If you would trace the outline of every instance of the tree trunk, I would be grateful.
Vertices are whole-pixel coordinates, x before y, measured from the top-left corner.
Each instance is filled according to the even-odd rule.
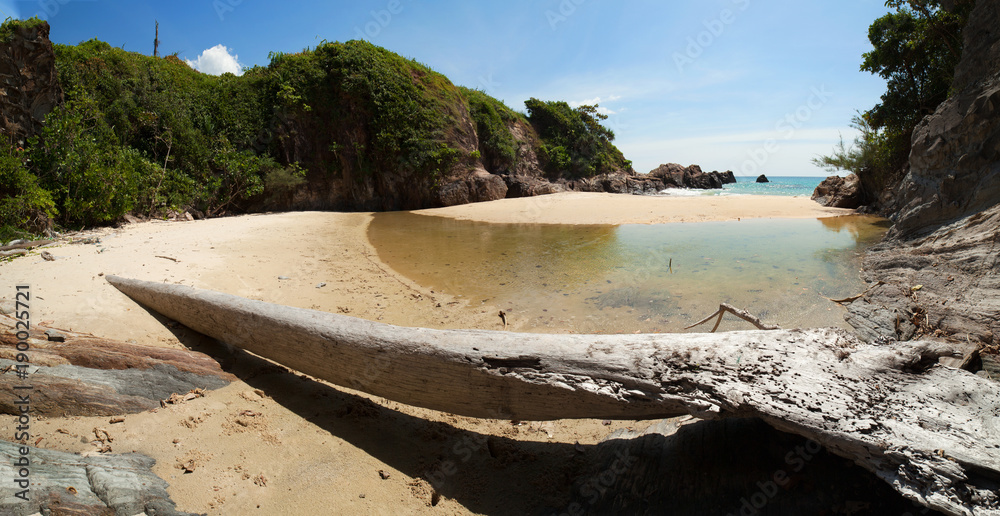
[[[911,500],[951,514],[1000,515],[1000,397],[995,383],[960,370],[937,365],[940,357],[953,354],[948,344],[927,341],[885,346],[867,345],[841,329],[736,332],[716,334],[579,335],[525,334],[493,331],[404,328],[323,312],[287,307],[184,286],[147,282],[110,276],[106,279],[135,301],[200,332],[318,378],[399,402],[471,417],[528,420],[546,420],[567,418],[648,419],[688,414],[701,418],[756,417],[781,430],[802,435],[870,470]]]

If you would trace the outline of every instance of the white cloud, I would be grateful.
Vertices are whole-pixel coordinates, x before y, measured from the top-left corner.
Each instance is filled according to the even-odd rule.
[[[572,107],[575,108],[585,105],[599,105],[602,101],[602,97],[594,97],[596,98],[579,101],[572,101],[567,103]],[[596,111],[601,114],[608,115],[616,114],[617,112],[608,108],[600,105]],[[622,97],[613,95],[608,98],[608,102],[617,100]]]
[[[221,75],[228,72],[237,75],[242,75],[242,66],[238,61],[238,55],[232,53],[228,48],[221,44],[204,51],[195,61],[185,60],[188,65],[201,72],[212,75]]]

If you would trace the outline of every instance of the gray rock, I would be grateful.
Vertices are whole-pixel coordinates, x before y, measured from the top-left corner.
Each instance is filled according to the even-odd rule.
[[[0,440],[0,474],[6,481],[0,483],[0,513],[13,516],[26,516],[36,514],[144,514],[163,516],[194,516],[190,513],[179,512],[167,492],[168,484],[152,472],[155,459],[136,453],[84,457],[80,455],[27,446],[31,486],[27,502],[14,497],[22,489],[12,481],[18,475],[13,464],[23,456],[19,453],[23,445]]]
[[[854,209],[860,207],[863,201],[858,175],[852,173],[845,177],[835,176],[828,177],[816,187],[811,198],[819,204],[830,207],[845,208]]]

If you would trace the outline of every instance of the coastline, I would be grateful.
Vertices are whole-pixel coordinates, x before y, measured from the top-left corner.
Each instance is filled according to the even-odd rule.
[[[171,485],[168,491],[180,510],[221,514],[252,512],[259,508],[271,513],[384,512],[388,509],[410,513],[467,514],[505,503],[515,492],[525,507],[560,506],[568,486],[554,485],[529,497],[517,486],[520,478],[550,473],[564,479],[575,475],[561,453],[542,453],[531,461],[492,457],[519,457],[528,450],[594,445],[615,431],[644,428],[646,424],[627,421],[566,420],[538,423],[470,419],[404,405],[327,384],[242,358],[233,367],[240,380],[193,401],[124,417],[124,423],[111,425],[105,417],[46,418],[37,424],[43,447],[77,453],[95,452],[88,436],[102,426],[115,438],[114,453],[135,451],[157,459],[153,471]],[[46,248],[57,259],[45,262],[36,252],[0,265],[5,280],[30,282],[38,299],[32,318],[53,327],[148,345],[182,349],[198,341],[133,303],[104,280],[105,274],[179,283],[287,305],[341,313],[397,325],[442,328],[502,329],[496,306],[477,305],[419,286],[381,262],[366,235],[372,213],[297,212],[181,222],[152,221],[86,233],[101,239],[98,244],[68,243]],[[648,198],[607,194],[562,194],[544,198],[519,199],[430,211],[435,216],[474,217],[478,220],[583,224],[683,222],[735,219],[735,210],[748,209],[744,198]],[[429,455],[452,456],[456,442],[499,442],[502,450],[478,455],[456,476],[445,479],[449,485],[438,503],[428,479]],[[742,218],[835,216],[851,210],[801,209],[808,199],[784,198],[749,204],[758,210],[742,212]],[[245,410],[261,414],[252,428],[233,424]],[[193,459],[199,464],[195,472],[184,474],[177,465]],[[513,487],[478,492],[498,478]],[[12,433],[15,419],[3,418],[0,431]],[[538,218],[523,218],[532,209],[540,209]],[[304,482],[300,473],[308,469],[311,480]]]
[[[704,222],[759,218],[822,218],[853,214],[856,210],[824,207],[806,197],[743,195],[721,196],[646,196],[603,193],[565,192],[541,196],[499,200],[490,202],[413,211],[419,214],[483,222],[504,223],[557,224],[608,224],[612,225]]]

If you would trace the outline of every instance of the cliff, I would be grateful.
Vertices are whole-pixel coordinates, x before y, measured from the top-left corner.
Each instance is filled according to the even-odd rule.
[[[964,55],[956,70],[953,96],[920,123],[914,133],[909,172],[895,193],[896,209],[891,216],[895,223],[884,243],[868,254],[864,261],[864,276],[873,285],[866,295],[849,306],[848,320],[864,337],[906,340],[921,335],[935,335],[1000,346],[1000,259],[996,250],[1000,237],[1000,31],[995,21],[1000,18],[1000,4],[993,1],[979,1],[964,32]]]
[[[55,58],[51,43],[48,38],[50,28],[47,22],[6,25],[0,32],[0,133],[3,137],[2,144],[24,145],[27,139],[39,131],[46,115],[63,99],[62,90],[56,78]]]
[[[1000,8],[995,1],[979,1],[964,33],[964,52],[956,71],[952,89],[955,93],[937,108],[933,115],[925,118],[913,131],[910,170],[895,193],[894,237],[906,237],[924,234],[940,226],[985,210],[1000,201],[1000,86],[1000,26],[996,22],[1000,17]]]

